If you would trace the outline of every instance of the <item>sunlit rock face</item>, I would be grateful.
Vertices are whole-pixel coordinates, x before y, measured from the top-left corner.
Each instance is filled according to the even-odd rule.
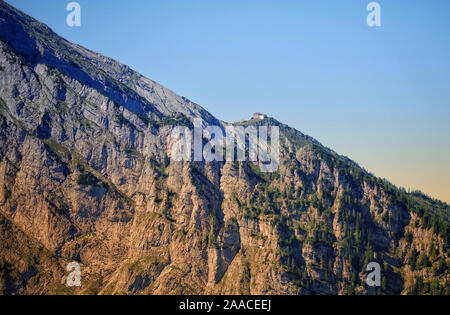
[[[1,1],[0,6],[0,292],[6,294],[351,294],[448,293],[448,205],[415,193],[410,194],[368,173],[352,161],[323,146],[315,140],[263,114],[235,125],[252,126],[272,125],[280,127],[280,165],[275,173],[262,173],[258,162],[176,162],[171,159],[172,131],[175,126],[191,127],[195,118],[201,118],[205,126],[229,127],[202,108],[120,63],[64,40],[43,25]],[[382,268],[381,287],[369,287],[364,281],[368,262],[378,262]],[[74,261],[81,265],[82,287],[68,287],[66,265]]]

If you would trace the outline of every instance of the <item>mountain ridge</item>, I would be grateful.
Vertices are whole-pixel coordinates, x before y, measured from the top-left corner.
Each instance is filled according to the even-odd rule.
[[[0,244],[0,292],[7,294],[191,294],[370,294],[429,293],[448,294],[448,231],[449,205],[416,193],[408,193],[370,174],[351,160],[323,146],[314,139],[271,118],[250,121],[245,124],[280,126],[280,169],[274,174],[260,173],[257,163],[242,162],[178,163],[170,160],[171,132],[174,125],[191,125],[194,118],[202,118],[205,125],[228,126],[199,106],[135,72],[126,66],[62,39],[48,28],[2,1],[0,10],[0,237],[10,242]],[[84,284],[78,289],[65,286],[65,264],[75,260],[82,265]],[[378,261],[383,267],[383,285],[379,288],[368,287],[364,282],[365,268],[370,261]]]

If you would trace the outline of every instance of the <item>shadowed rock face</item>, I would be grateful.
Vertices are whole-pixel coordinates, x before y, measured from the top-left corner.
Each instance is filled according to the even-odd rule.
[[[0,1],[0,292],[7,294],[193,294],[328,294],[377,293],[387,294],[436,292],[448,294],[448,205],[416,193],[409,194],[368,173],[350,160],[324,147],[313,139],[270,118],[247,121],[246,125],[276,125],[280,127],[280,167],[277,173],[260,173],[258,163],[237,162],[193,163],[171,161],[170,156],[171,141],[170,133],[175,125],[191,125],[194,118],[201,118],[206,125],[226,125],[197,105],[117,62],[62,39],[47,27]],[[370,288],[363,282],[367,264],[373,260],[382,266],[382,288]],[[66,264],[72,261],[80,262],[82,269],[82,286],[76,289],[65,286]]]

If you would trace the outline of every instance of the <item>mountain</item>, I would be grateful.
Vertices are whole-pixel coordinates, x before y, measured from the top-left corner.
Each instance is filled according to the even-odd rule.
[[[198,105],[132,70],[123,64],[66,41],[44,25],[0,0],[0,292],[4,294],[409,294],[449,294],[448,229],[450,206],[418,192],[410,193],[372,175],[349,159],[321,145],[318,141],[269,117],[233,124],[222,122]],[[202,118],[204,126],[259,125],[278,126],[280,131],[280,163],[277,173],[262,173],[257,162],[176,162],[171,157],[171,130],[179,125],[192,127],[195,118]],[[381,264],[381,287],[371,288],[364,282],[369,261]],[[81,287],[66,287],[67,264],[75,261],[81,265]]]

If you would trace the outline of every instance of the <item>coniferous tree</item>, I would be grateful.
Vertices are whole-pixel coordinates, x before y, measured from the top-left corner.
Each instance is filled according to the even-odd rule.
[[[410,266],[412,271],[414,271],[416,268],[417,256],[417,252],[415,248],[413,247],[408,253],[406,258],[407,262]]]
[[[425,268],[429,266],[429,262],[427,257],[425,253],[422,253],[419,257],[416,263],[416,268],[420,270],[421,269]]]

